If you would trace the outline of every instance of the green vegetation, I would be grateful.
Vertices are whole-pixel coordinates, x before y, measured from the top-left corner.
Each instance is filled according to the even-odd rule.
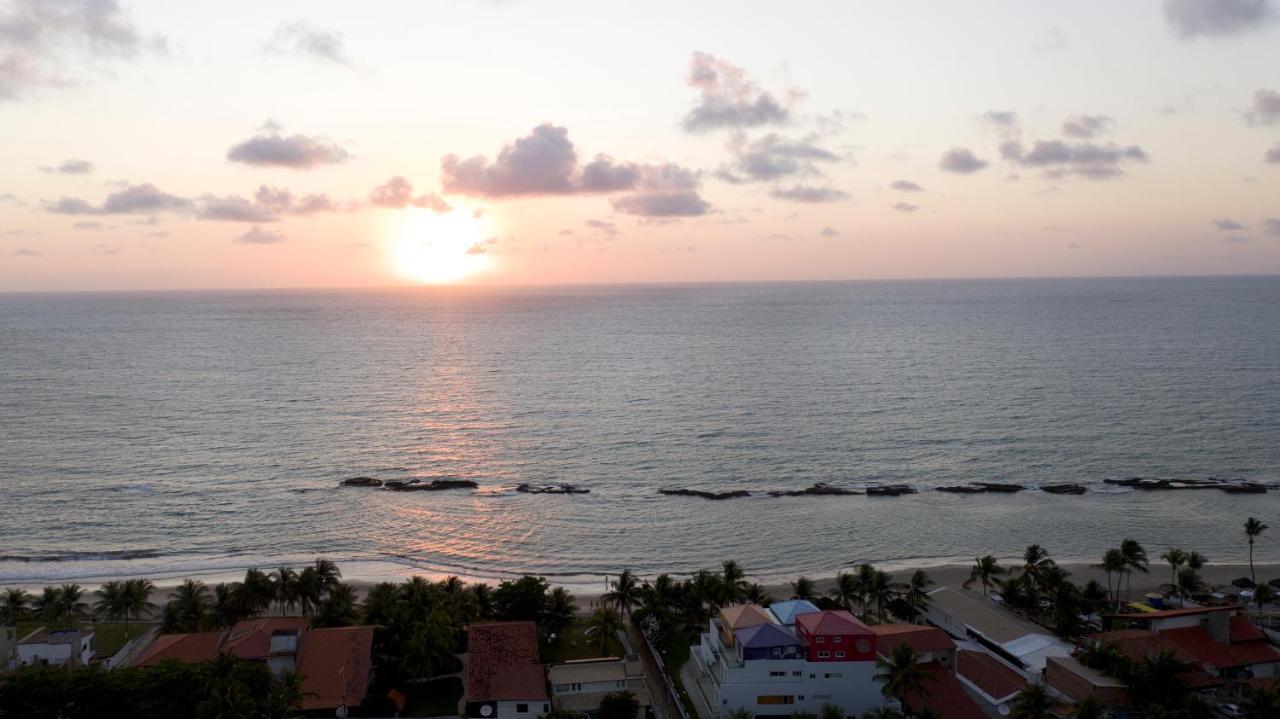
[[[558,634],[555,642],[549,641],[544,644],[542,657],[547,663],[552,663],[609,656],[622,656],[623,648],[616,635],[610,636],[608,645],[602,649],[593,634],[585,634],[586,626],[576,625]]]
[[[458,677],[448,677],[410,685],[404,691],[407,698],[403,715],[412,717],[453,716],[458,715],[459,702],[464,692],[463,681]]]

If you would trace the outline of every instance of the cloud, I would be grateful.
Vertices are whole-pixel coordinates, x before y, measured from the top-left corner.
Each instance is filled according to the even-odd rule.
[[[42,166],[38,169],[43,172],[65,174],[88,174],[94,171],[95,167],[91,162],[85,160],[75,159],[69,159],[56,166]]]
[[[75,215],[99,215],[138,214],[164,212],[184,212],[190,209],[192,203],[188,199],[166,193],[149,183],[138,185],[128,185],[123,189],[109,195],[100,206],[95,206],[83,199],[64,197],[47,207],[48,211],[58,214]]]
[[[145,234],[145,237],[152,238],[167,238],[171,236],[171,233],[167,231],[153,231]]]
[[[682,126],[688,132],[703,132],[725,128],[745,128],[784,123],[790,118],[790,110],[770,93],[762,90],[749,79],[742,68],[703,52],[695,52],[691,58],[687,80],[689,86],[698,90],[700,95],[697,103],[684,118]],[[794,99],[798,95],[791,91],[790,96]]]
[[[72,229],[77,230],[100,230],[104,228],[103,222],[98,221],[80,221],[72,224]]]
[[[1222,37],[1235,35],[1260,28],[1276,17],[1270,0],[1164,0],[1164,16],[1177,35],[1185,39],[1200,37]]]
[[[235,243],[256,245],[275,244],[283,242],[285,239],[281,233],[265,229],[255,225],[248,231],[233,240]]]
[[[811,186],[797,184],[787,188],[781,188],[777,187],[770,190],[769,195],[775,199],[806,203],[817,203],[843,201],[849,198],[848,193],[834,188]]]
[[[987,167],[989,163],[979,158],[967,148],[953,147],[942,154],[939,163],[939,168],[948,172],[960,174],[971,174]]]
[[[583,223],[588,227],[610,236],[615,236],[620,233],[616,223],[602,220],[590,219]]]
[[[980,116],[980,120],[991,127],[998,128],[1016,128],[1020,119],[1015,111],[1003,111],[991,110]]]
[[[238,195],[217,196],[207,194],[199,199],[197,217],[204,220],[242,222],[259,224],[274,222],[284,215],[307,216],[322,212],[339,211],[345,208],[326,194],[311,194],[296,196],[288,189],[261,184],[251,200]]]
[[[1211,224],[1219,230],[1231,231],[1244,229],[1244,225],[1231,219],[1223,218],[1221,219],[1215,219],[1211,220]]]
[[[895,180],[890,186],[892,189],[903,192],[923,192],[924,188],[920,185],[914,182],[906,180]]]
[[[27,248],[20,248],[14,252],[13,255],[21,257],[38,257],[42,256],[42,253],[37,251],[31,250]]]
[[[1264,231],[1268,234],[1275,235],[1280,235],[1280,217],[1275,217],[1271,218],[1266,218],[1263,222]]]
[[[771,133],[751,142],[747,142],[745,136],[738,132],[729,145],[734,161],[716,172],[716,176],[731,183],[758,182],[774,181],[787,176],[818,176],[823,174],[814,163],[839,161],[839,156],[815,144],[817,138],[811,137],[800,140],[793,140]]]
[[[897,202],[892,205],[892,209],[899,212],[908,213],[915,213],[919,208],[917,205],[903,202]]]
[[[1280,163],[1280,143],[1278,143],[1267,150],[1264,155],[1264,162],[1271,163]]]
[[[1245,113],[1246,121],[1252,125],[1267,125],[1280,124],[1280,92],[1268,89],[1259,89],[1254,93],[1252,106]]]
[[[1223,242],[1235,244],[1246,243],[1252,242],[1252,238],[1244,236],[1235,235],[1232,235],[1221,238]]]
[[[567,129],[547,123],[534,128],[531,133],[502,148],[493,162],[479,155],[462,161],[455,155],[448,155],[442,161],[441,183],[445,193],[495,198],[521,196],[636,193],[613,200],[614,208],[623,213],[652,217],[703,215],[711,206],[698,195],[699,174],[672,163],[643,164],[618,162],[601,153],[585,166],[580,166],[576,149],[569,139]]]
[[[295,169],[311,169],[321,165],[340,163],[349,159],[350,155],[345,149],[324,137],[310,137],[299,134],[284,136],[273,122],[268,124],[261,133],[230,148],[226,156],[228,160],[256,166],[285,167]]]
[[[1091,139],[1107,131],[1114,123],[1114,119],[1105,115],[1082,115],[1069,116],[1062,125],[1062,133],[1069,137],[1084,139]]]
[[[207,195],[201,198],[200,209],[197,215],[199,219],[223,221],[257,223],[265,223],[277,221],[276,214],[260,204],[239,196],[226,196],[220,197]]]
[[[443,199],[432,193],[426,193],[415,197],[412,183],[400,176],[394,176],[385,183],[374,188],[370,194],[370,202],[377,207],[392,209],[402,209],[409,206],[428,209],[440,214],[450,211],[452,207]]]
[[[345,53],[343,36],[341,32],[314,27],[304,20],[283,23],[278,27],[265,47],[265,52],[277,54],[292,53],[311,57],[344,65],[350,65]]]
[[[1125,174],[1122,165],[1131,162],[1145,162],[1149,159],[1145,151],[1136,145],[1122,146],[1113,144],[1101,145],[1090,143],[1070,143],[1060,140],[1036,141],[1028,153],[1020,141],[1012,141],[1001,144],[1001,153],[1003,158],[1019,166],[1044,168],[1052,178],[1072,174],[1092,179],[1109,179]]]
[[[0,204],[11,203],[20,206],[24,204],[20,199],[11,193],[0,193]]]
[[[164,52],[164,38],[143,36],[116,0],[11,0],[7,11],[0,10],[0,80],[0,101],[22,99],[41,89],[66,87],[76,84],[76,72],[81,66],[103,71],[113,62],[133,59],[147,51]]]
[[[819,234],[824,237],[832,237],[839,236],[841,233],[830,226],[825,226],[820,232]]]

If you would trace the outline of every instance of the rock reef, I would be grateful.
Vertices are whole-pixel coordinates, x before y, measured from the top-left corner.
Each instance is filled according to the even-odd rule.
[[[345,479],[340,482],[340,486],[359,487],[383,487],[383,480],[365,476],[359,476]]]
[[[860,494],[861,493],[851,489],[831,486],[825,483],[819,482],[807,488],[799,490],[775,490],[767,492],[768,496],[775,497],[808,496],[812,495],[823,496],[843,496]]]
[[[517,492],[533,494],[585,494],[590,493],[589,489],[579,488],[571,484],[565,483],[543,486],[537,486],[524,483],[516,487]]]
[[[719,492],[709,492],[707,491],[679,488],[675,489],[658,489],[660,494],[674,496],[687,496],[698,497],[711,500],[720,500],[736,498],[749,497],[751,492],[743,490],[738,490]]]
[[[865,493],[869,496],[899,496],[905,494],[913,494],[917,491],[912,487],[905,484],[890,484],[888,485],[881,485],[868,487]]]
[[[472,488],[478,487],[477,482],[470,480],[444,479],[437,479],[427,482],[415,479],[406,481],[393,480],[384,482],[383,487],[388,490],[397,491],[438,491],[451,489]]]
[[[1087,488],[1082,485],[1070,483],[1059,484],[1041,485],[1040,491],[1052,494],[1073,495],[1079,495],[1087,493]]]

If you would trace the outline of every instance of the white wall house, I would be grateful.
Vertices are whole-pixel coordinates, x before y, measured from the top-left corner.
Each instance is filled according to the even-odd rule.
[[[35,665],[39,666],[86,665],[94,658],[94,635],[93,631],[63,630],[49,632],[42,628],[22,639],[17,645],[18,665],[23,666]]]

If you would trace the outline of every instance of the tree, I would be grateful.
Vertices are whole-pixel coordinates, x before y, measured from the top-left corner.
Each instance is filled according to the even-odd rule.
[[[1192,596],[1206,591],[1206,585],[1199,575],[1196,570],[1189,566],[1183,568],[1178,572],[1176,585],[1181,604],[1185,605],[1185,597]]]
[[[1145,574],[1149,572],[1149,563],[1146,550],[1135,540],[1126,538],[1122,542],[1120,550],[1125,559],[1126,591],[1126,598],[1131,598],[1131,579],[1133,572],[1139,571]]]
[[[478,619],[485,620],[492,618],[494,614],[493,592],[493,588],[487,584],[481,583],[477,583],[470,586],[470,591],[474,599],[477,610]]]
[[[1107,711],[1106,705],[1095,697],[1089,696],[1075,705],[1073,719],[1105,719]]]
[[[503,621],[538,621],[543,617],[547,605],[548,583],[544,578],[526,575],[517,580],[504,580],[493,593],[493,601],[496,618]]]
[[[638,605],[640,600],[639,592],[640,588],[639,582],[629,569],[625,569],[611,585],[611,590],[601,597],[602,602],[613,604],[624,618],[628,615],[632,608]]]
[[[1270,584],[1265,583],[1257,585],[1254,589],[1254,594],[1253,599],[1257,605],[1259,612],[1263,611],[1265,605],[1274,602],[1276,598],[1276,591]]]
[[[894,586],[888,574],[882,571],[876,570],[866,591],[867,600],[876,606],[878,620],[883,622],[885,618],[885,605],[893,600],[895,596]]]
[[[117,620],[123,618],[125,611],[125,589],[123,581],[113,580],[104,583],[96,592],[98,599],[93,606],[93,613],[95,617],[104,618],[110,620]]]
[[[77,584],[62,584],[58,589],[59,597],[60,613],[63,618],[73,621],[80,619],[85,615],[88,609],[88,604],[83,601],[85,591]]]
[[[443,609],[436,609],[429,614],[425,621],[413,624],[412,633],[407,644],[402,651],[401,668],[411,679],[426,679],[436,676],[452,659],[458,643],[457,629],[451,618]]]
[[[32,610],[41,620],[55,625],[61,621],[63,608],[60,589],[56,587],[46,586],[41,593],[32,600]]]
[[[833,588],[828,592],[840,608],[850,611],[854,610],[854,602],[860,598],[860,591],[856,576],[845,572],[839,572],[836,576]]]
[[[983,588],[984,597],[988,595],[991,585],[996,578],[1005,574],[1007,570],[1001,566],[993,555],[990,554],[975,558],[975,562],[971,570],[969,579],[963,585],[967,590],[976,582],[980,582]]]
[[[607,649],[610,642],[623,625],[621,618],[616,610],[606,606],[596,610],[589,619],[587,625],[587,630],[593,637],[598,648],[602,651]]]
[[[745,579],[745,573],[735,560],[722,561],[722,576],[720,580],[721,600],[724,605],[739,603],[745,600],[748,584]]]
[[[759,583],[752,583],[747,585],[744,596],[746,602],[762,605],[773,604],[773,599]]]
[[[197,632],[210,606],[208,589],[202,581],[187,579],[177,587],[165,608],[165,632]]]
[[[325,590],[322,580],[315,567],[308,566],[304,568],[297,576],[293,594],[300,608],[303,617],[310,617],[321,600]]]
[[[1166,552],[1161,555],[1161,560],[1169,564],[1171,571],[1171,579],[1170,584],[1176,587],[1177,579],[1177,573],[1180,567],[1186,563],[1189,556],[1187,552],[1179,548],[1169,548]]]
[[[1046,689],[1041,684],[1028,684],[1015,697],[1009,719],[1046,719],[1050,718],[1049,709],[1051,701]]]
[[[1089,613],[1096,613],[1107,607],[1109,603],[1109,597],[1106,589],[1094,579],[1089,579],[1080,590],[1080,599],[1083,606],[1087,609]]]
[[[251,568],[246,571],[245,577],[239,586],[239,590],[242,595],[241,599],[244,606],[252,610],[253,615],[259,615],[268,610],[276,595],[275,587],[271,576],[257,568]]]
[[[135,578],[124,581],[124,614],[126,639],[130,634],[130,622],[138,620],[145,614],[149,615],[156,609],[156,605],[149,600],[156,588],[150,579],[143,578]]]
[[[1255,541],[1268,527],[1264,522],[1254,517],[1248,517],[1243,526],[1247,539],[1249,550],[1249,560],[1251,575],[1251,579],[1256,585],[1256,575],[1253,558]]]
[[[0,624],[15,624],[25,617],[31,605],[32,599],[31,595],[22,589],[11,588],[6,590],[0,603]]]
[[[639,709],[639,704],[635,696],[630,691],[620,691],[607,694],[600,700],[598,719],[635,719]]]
[[[917,568],[912,574],[909,580],[903,597],[907,604],[921,613],[929,602],[928,589],[934,583],[925,570]]]
[[[820,708],[819,719],[841,719],[845,716],[842,708],[837,705],[829,703],[824,703]]]
[[[556,636],[562,636],[564,631],[575,622],[578,608],[573,596],[565,589],[561,587],[556,587],[551,591],[544,614],[542,625],[549,637]]]
[[[813,581],[804,576],[800,576],[793,582],[791,582],[791,587],[793,592],[792,599],[812,601],[816,598],[816,588]]]
[[[285,615],[297,605],[299,588],[299,576],[296,570],[287,566],[282,566],[270,575],[272,580],[273,598],[277,604],[281,615]]]
[[[856,577],[856,584],[859,601],[861,605],[861,612],[864,617],[868,611],[871,600],[871,590],[876,580],[877,571],[871,563],[864,563],[858,566]]]
[[[917,655],[910,645],[904,642],[893,647],[888,658],[877,658],[876,665],[878,671],[874,678],[882,683],[881,690],[883,696],[896,699],[905,707],[907,695],[922,697],[929,695],[925,683],[928,676],[927,671],[917,663]]]
[[[356,598],[354,588],[350,585],[339,582],[330,587],[318,606],[312,622],[312,627],[340,627],[354,625],[357,619]]]
[[[1118,608],[1119,602],[1119,587],[1120,581],[1117,577],[1116,588],[1113,593],[1111,579],[1114,574],[1121,574],[1126,570],[1127,564],[1124,554],[1119,548],[1107,550],[1104,554],[1101,563],[1096,566],[1104,571],[1107,577],[1107,589],[1110,602],[1113,608]]]
[[[1268,687],[1250,688],[1246,690],[1243,701],[1240,706],[1244,719],[1272,719],[1280,715],[1280,690],[1273,685]]]

